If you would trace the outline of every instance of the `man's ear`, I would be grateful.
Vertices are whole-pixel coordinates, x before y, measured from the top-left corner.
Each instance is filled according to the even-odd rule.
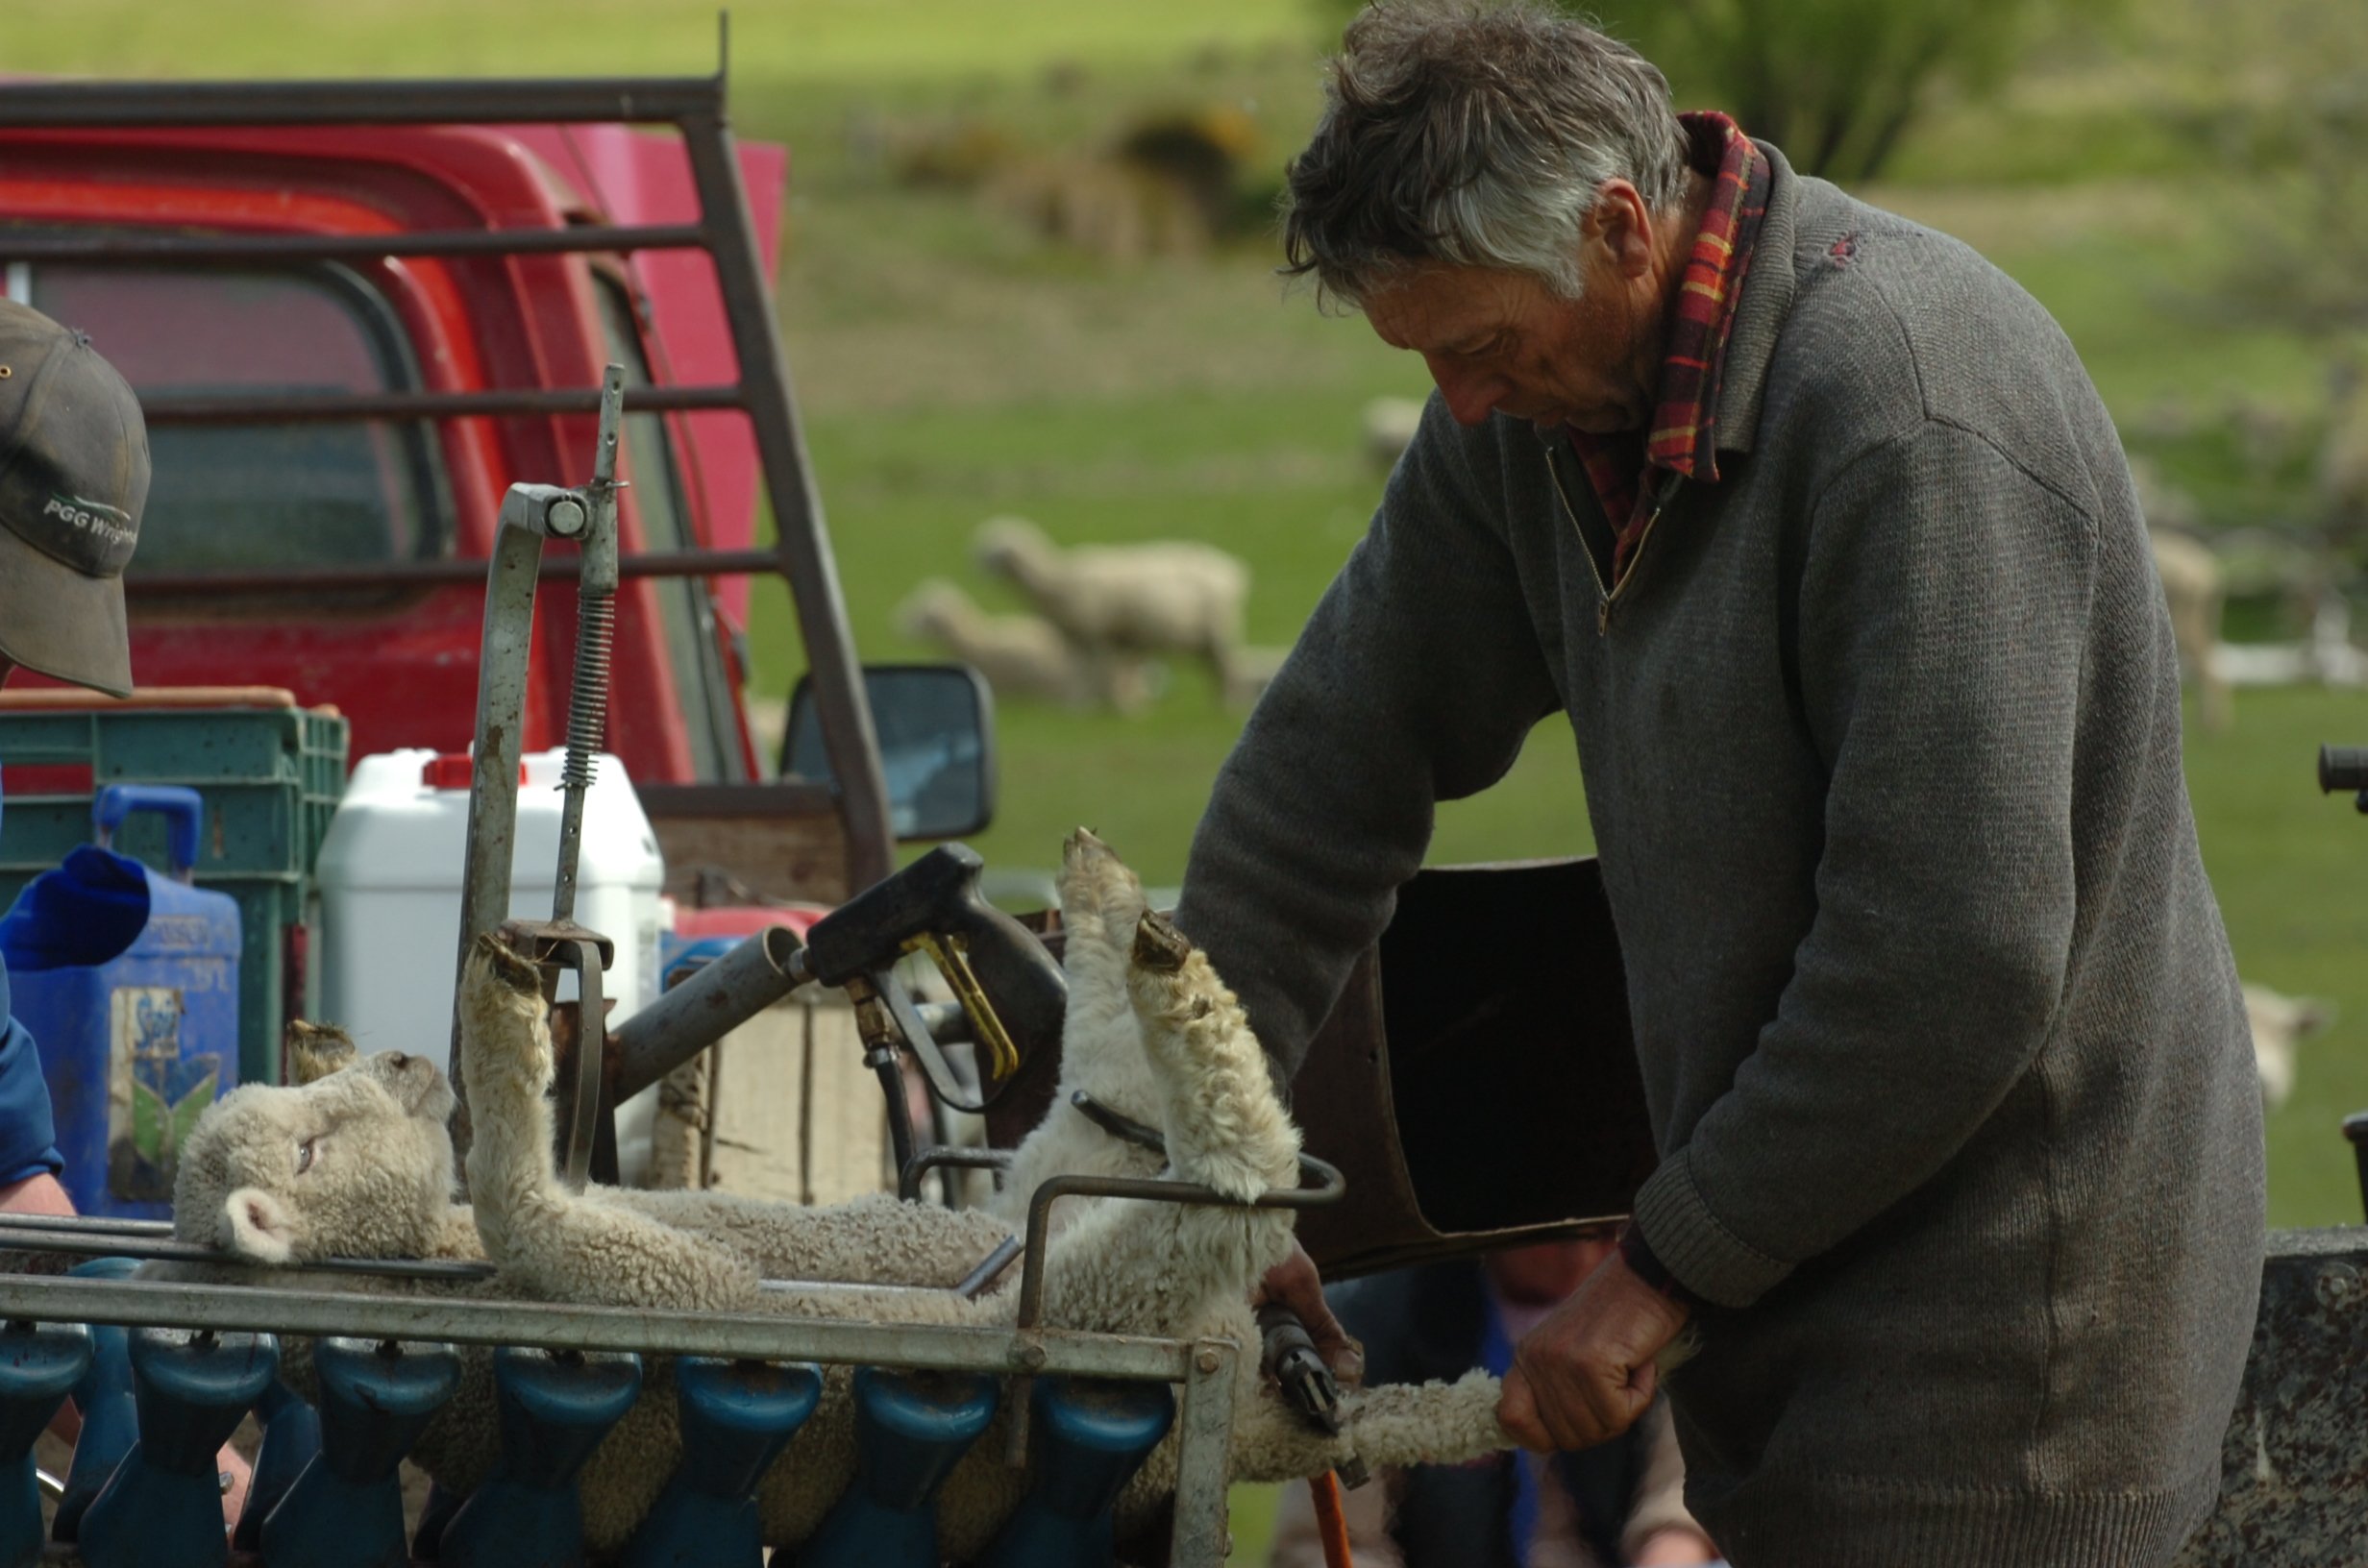
[[[1602,248],[1606,258],[1618,273],[1629,278],[1642,277],[1651,266],[1656,237],[1650,208],[1633,183],[1616,176],[1598,184],[1596,199],[1581,222],[1584,237]]]
[[[259,1264],[284,1264],[292,1259],[296,1229],[291,1216],[278,1199],[260,1188],[245,1187],[233,1191],[225,1200],[224,1222],[230,1250]]]

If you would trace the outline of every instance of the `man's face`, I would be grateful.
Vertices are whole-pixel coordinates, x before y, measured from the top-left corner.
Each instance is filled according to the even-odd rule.
[[[1658,301],[1611,267],[1590,267],[1581,297],[1564,300],[1529,274],[1491,268],[1436,265],[1369,294],[1365,315],[1385,343],[1421,355],[1451,413],[1462,425],[1477,426],[1494,412],[1529,421],[1542,431],[1567,426],[1595,435],[1643,428],[1650,414],[1658,380],[1662,326]]]
[[[1425,266],[1370,292],[1364,306],[1369,322],[1385,342],[1421,355],[1450,411],[1463,425],[1479,426],[1493,412],[1529,421],[1544,431],[1566,426],[1595,435],[1645,429],[1657,396],[1668,303],[1709,182],[1696,175],[1689,202],[1655,218],[1632,183],[1616,178],[1601,184],[1576,237],[1580,297],[1565,300],[1531,274],[1504,269],[1438,264]]]

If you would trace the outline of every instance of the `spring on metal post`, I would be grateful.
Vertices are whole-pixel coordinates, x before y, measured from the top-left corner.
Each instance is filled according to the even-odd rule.
[[[561,773],[561,786],[571,790],[588,789],[594,781],[597,756],[604,747],[616,607],[613,594],[585,590],[579,595],[578,636],[565,757]]]
[[[567,747],[561,775],[563,800],[560,854],[555,881],[554,919],[573,920],[584,795],[593,784],[598,755],[604,747],[618,584],[615,473],[622,416],[622,367],[611,363],[604,374],[594,475],[587,488],[593,510],[580,546],[582,552],[578,586],[578,634],[571,689]]]

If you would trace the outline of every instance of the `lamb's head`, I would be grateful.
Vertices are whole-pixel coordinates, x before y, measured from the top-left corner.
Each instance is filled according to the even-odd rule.
[[[453,1198],[454,1158],[447,1121],[456,1102],[442,1073],[428,1059],[390,1052],[358,1056],[335,1041],[315,1039],[291,1053],[301,1083],[288,1087],[251,1085],[234,1090],[204,1113],[181,1153],[173,1208],[179,1238],[221,1248],[259,1263],[279,1264],[335,1257],[419,1257],[431,1248]]]
[[[1020,578],[1031,566],[1048,560],[1054,549],[1048,535],[1034,522],[1016,516],[996,516],[981,523],[973,537],[974,560],[983,572],[1008,578]]]
[[[974,614],[974,608],[959,587],[945,578],[931,577],[917,585],[896,610],[896,624],[900,635],[922,640],[941,640],[949,629]]]

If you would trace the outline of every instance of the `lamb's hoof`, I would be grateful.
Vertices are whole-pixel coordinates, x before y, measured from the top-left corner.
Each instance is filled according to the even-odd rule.
[[[315,1024],[300,1018],[290,1018],[284,1029],[284,1047],[290,1082],[299,1086],[309,1084],[352,1065],[358,1054],[354,1041],[344,1030],[329,1025]]]
[[[540,995],[542,979],[539,968],[488,932],[479,936],[473,944],[473,951],[482,965],[489,979],[504,989],[521,994]]]
[[[1137,925],[1133,946],[1133,959],[1143,968],[1159,972],[1172,973],[1181,970],[1194,949],[1193,943],[1170,919],[1155,911],[1148,911],[1142,916]]]
[[[1114,950],[1122,948],[1145,906],[1139,880],[1113,850],[1090,829],[1079,827],[1065,840],[1062,865],[1057,880],[1064,927],[1074,935],[1081,927],[1098,926],[1098,934]]]

